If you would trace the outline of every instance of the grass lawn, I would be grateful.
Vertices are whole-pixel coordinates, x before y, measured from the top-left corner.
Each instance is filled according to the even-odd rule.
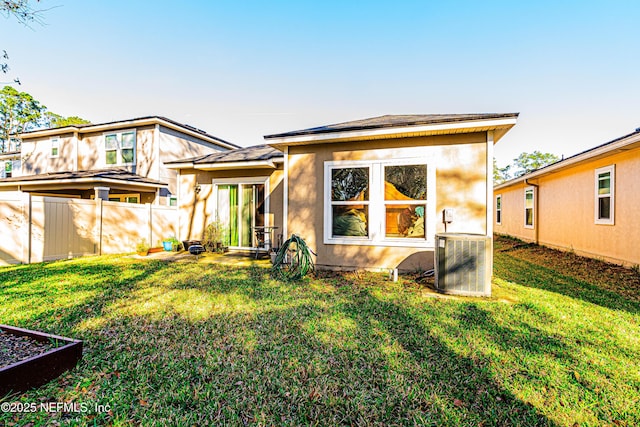
[[[85,354],[77,368],[41,388],[16,396],[0,397],[1,402],[71,402],[88,404],[88,412],[0,413],[0,425],[235,425],[340,425],[563,426],[640,425],[640,278],[637,272],[501,238],[496,240],[494,297],[489,299],[436,296],[424,281],[405,275],[396,284],[377,274],[327,274],[295,284],[270,280],[268,268],[141,260],[124,257],[96,257],[32,265],[0,267],[0,322],[85,340]],[[103,405],[110,411],[96,413],[93,404]]]

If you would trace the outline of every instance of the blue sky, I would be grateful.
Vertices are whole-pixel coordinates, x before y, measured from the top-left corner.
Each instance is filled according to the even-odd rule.
[[[502,166],[524,151],[538,150],[568,156],[634,131],[640,124],[640,2],[630,1],[345,1],[199,1],[177,2],[42,0],[39,5],[45,25],[26,28],[12,19],[0,18],[0,48],[9,52],[11,71],[6,81],[19,76],[22,90],[31,93],[55,113],[85,117],[95,123],[151,115],[161,115],[193,125],[242,146],[261,144],[263,135],[386,114],[521,112],[519,123],[496,147],[496,157]]]

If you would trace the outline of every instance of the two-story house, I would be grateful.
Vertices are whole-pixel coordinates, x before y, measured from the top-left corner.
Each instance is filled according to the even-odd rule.
[[[77,125],[32,131],[18,135],[22,145],[12,152],[4,153],[0,159],[4,163],[3,175],[0,181],[0,191],[20,191],[35,194],[90,199],[98,196],[113,201],[167,205],[177,205],[177,170],[165,168],[165,162],[238,148],[239,147],[191,126],[158,116],[151,116],[128,120],[97,124]]]

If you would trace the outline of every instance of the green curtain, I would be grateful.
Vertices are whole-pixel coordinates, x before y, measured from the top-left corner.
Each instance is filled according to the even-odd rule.
[[[238,206],[238,185],[229,185],[230,209],[230,246],[238,246],[239,241],[238,230],[238,220],[237,216]]]
[[[242,214],[241,218],[242,224],[242,233],[241,246],[246,247],[252,247],[252,237],[253,229],[252,231],[253,207],[253,185],[242,185]]]

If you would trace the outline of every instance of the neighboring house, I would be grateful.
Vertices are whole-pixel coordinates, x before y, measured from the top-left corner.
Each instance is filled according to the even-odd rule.
[[[0,159],[3,163],[3,174],[0,180],[0,191],[19,191],[34,194],[89,199],[98,196],[113,201],[167,205],[177,204],[177,171],[166,168],[165,163],[176,159],[235,149],[239,147],[198,129],[163,117],[152,116],[121,121],[99,124],[78,125],[32,131],[20,134],[21,148],[9,153],[0,154]]]
[[[518,114],[391,115],[266,136],[267,146],[254,147],[169,163],[169,167],[179,169],[180,229],[181,239],[201,239],[207,223],[217,220],[225,225],[229,245],[237,250],[256,247],[251,227],[263,225],[278,227],[275,232],[285,238],[295,233],[301,236],[317,254],[317,266],[329,269],[389,269],[412,270],[433,268],[434,238],[437,232],[473,233],[488,236],[493,234],[492,187],[493,146],[516,122]],[[453,221],[445,225],[442,214],[445,209],[452,209]]]
[[[578,254],[632,266],[640,264],[640,251],[637,246],[640,239],[640,222],[637,217],[640,212],[640,128],[632,133],[494,187],[495,219],[494,232],[558,249],[572,251]]]

